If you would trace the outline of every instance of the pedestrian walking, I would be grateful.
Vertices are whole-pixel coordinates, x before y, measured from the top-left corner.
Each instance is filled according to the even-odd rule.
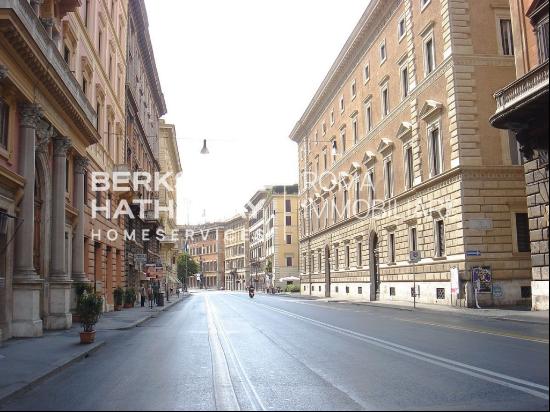
[[[154,299],[153,290],[150,286],[147,291],[148,301],[149,299],[149,305],[152,310],[153,307],[153,301]]]
[[[141,302],[141,307],[145,307],[145,303],[147,296],[147,292],[145,287],[143,285],[140,290]]]
[[[180,288],[177,288],[176,291],[177,297],[179,300],[180,294]]]

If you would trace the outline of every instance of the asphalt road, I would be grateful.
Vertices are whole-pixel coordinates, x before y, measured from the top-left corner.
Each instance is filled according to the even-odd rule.
[[[285,297],[257,295],[253,301],[243,294],[208,292],[195,294],[155,319],[134,330],[100,335],[108,344],[88,358],[72,366],[0,408],[4,410],[365,410],[549,410],[549,351],[547,326],[438,313],[412,312],[347,304],[323,303]]]

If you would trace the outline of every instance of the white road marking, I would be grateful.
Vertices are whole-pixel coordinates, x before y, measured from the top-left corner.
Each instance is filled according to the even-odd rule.
[[[476,367],[420,351],[404,346],[349,330],[325,323],[264,304],[259,303],[257,304],[269,310],[336,332],[391,351],[448,369],[459,372],[463,374],[475,377],[529,394],[542,399],[549,400],[548,387],[481,368]],[[542,390],[546,392],[539,391],[534,389]]]
[[[240,407],[235,393],[228,366],[215,322],[213,313],[209,303],[208,298],[205,297],[206,312],[208,325],[208,330],[212,362],[214,390],[215,401],[217,410],[228,411],[240,411]]]

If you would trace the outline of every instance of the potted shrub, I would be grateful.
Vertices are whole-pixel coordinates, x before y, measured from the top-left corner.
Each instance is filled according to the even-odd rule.
[[[133,308],[137,299],[137,294],[135,290],[136,289],[130,288],[126,290],[124,300],[124,308]]]
[[[79,301],[78,310],[78,314],[83,331],[80,334],[80,338],[81,344],[90,344],[94,342],[96,333],[94,327],[97,323],[102,313],[103,307],[103,299],[95,294],[84,292]]]
[[[79,323],[80,321],[78,313],[79,303],[80,305],[80,300],[84,293],[89,293],[87,294],[93,293],[93,288],[92,284],[88,283],[78,283],[75,285],[76,303],[76,309],[74,314],[73,315],[73,323]]]
[[[113,293],[114,297],[114,307],[115,311],[121,311],[123,306],[124,296],[125,292],[124,291],[121,287],[117,287],[114,291]]]

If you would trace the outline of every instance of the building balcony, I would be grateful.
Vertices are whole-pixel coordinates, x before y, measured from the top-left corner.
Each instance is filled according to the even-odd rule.
[[[523,149],[524,153],[528,155],[534,149],[544,148],[544,145],[548,146],[546,133],[548,129],[548,102],[549,80],[549,60],[546,61],[519,79],[497,92],[494,96],[497,103],[497,111],[490,121],[493,126],[500,129],[506,129],[514,131]]]
[[[144,220],[146,223],[158,225],[160,224],[159,218],[156,215],[155,210],[146,210],[144,214],[145,218]]]

